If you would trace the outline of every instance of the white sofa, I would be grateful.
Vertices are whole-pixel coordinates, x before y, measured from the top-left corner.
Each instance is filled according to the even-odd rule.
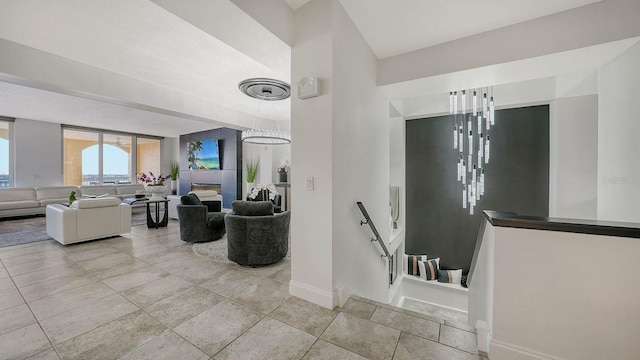
[[[131,232],[131,206],[121,203],[121,199],[116,197],[105,197],[103,198],[89,198],[76,200],[69,207],[59,204],[51,204],[46,207],[46,233],[63,245],[112,236]]]
[[[120,184],[118,185],[84,185],[78,187],[84,197],[85,195],[96,196],[107,195],[120,198],[121,199],[133,197],[139,191],[145,192],[144,184]]]
[[[146,190],[142,184],[121,184],[117,185],[73,186],[37,187],[6,188],[0,189],[0,218],[4,217],[45,214],[45,209],[48,204],[60,204],[68,202],[68,198],[72,190],[76,192],[76,198],[79,199],[84,195],[95,196],[108,195],[122,199],[134,196],[136,192]]]
[[[0,190],[0,217],[31,215],[44,214],[46,206],[50,204],[67,202],[71,191],[76,191],[76,197],[80,197],[78,187],[72,186],[61,186],[57,187],[36,187],[6,188]]]

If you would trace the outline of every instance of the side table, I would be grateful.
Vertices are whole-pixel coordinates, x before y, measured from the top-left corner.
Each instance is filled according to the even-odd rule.
[[[156,229],[160,227],[166,227],[168,223],[168,206],[169,200],[163,199],[165,200],[149,200],[145,202],[146,206],[147,216],[147,227]],[[164,203],[164,215],[162,221],[160,221],[160,203]],[[155,204],[155,220],[152,218],[150,206],[151,204]]]

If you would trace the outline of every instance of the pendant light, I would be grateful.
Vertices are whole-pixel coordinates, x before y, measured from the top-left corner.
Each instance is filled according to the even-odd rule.
[[[287,99],[290,95],[290,85],[280,80],[265,78],[252,78],[241,81],[238,86],[241,92],[250,97],[265,101],[277,101]],[[241,140],[247,143],[271,145],[291,144],[291,136],[289,132],[279,130],[263,129],[257,128],[254,121],[253,128],[242,132]]]

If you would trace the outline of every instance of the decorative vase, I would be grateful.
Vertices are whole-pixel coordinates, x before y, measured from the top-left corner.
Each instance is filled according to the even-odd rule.
[[[248,197],[251,193],[253,189],[255,186],[255,182],[247,182],[247,191],[246,196]]]
[[[164,200],[163,193],[167,190],[167,186],[163,185],[146,185],[145,188],[147,193],[151,193],[152,195],[150,199],[148,199],[152,201],[157,200]]]
[[[279,182],[282,183],[286,183],[288,179],[287,178],[287,172],[283,171],[281,172],[279,172]]]
[[[176,180],[171,180],[171,191],[172,195],[177,195],[178,183],[178,181]]]

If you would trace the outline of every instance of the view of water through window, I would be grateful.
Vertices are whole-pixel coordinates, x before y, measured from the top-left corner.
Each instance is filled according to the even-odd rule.
[[[136,183],[138,173],[151,171],[159,174],[161,168],[160,153],[161,155],[160,140],[134,136],[126,134],[119,134],[103,133],[101,141],[99,131],[64,129],[63,133],[64,159],[64,185],[80,185],[121,184]],[[133,143],[137,143],[136,152],[138,156],[134,158]]]

